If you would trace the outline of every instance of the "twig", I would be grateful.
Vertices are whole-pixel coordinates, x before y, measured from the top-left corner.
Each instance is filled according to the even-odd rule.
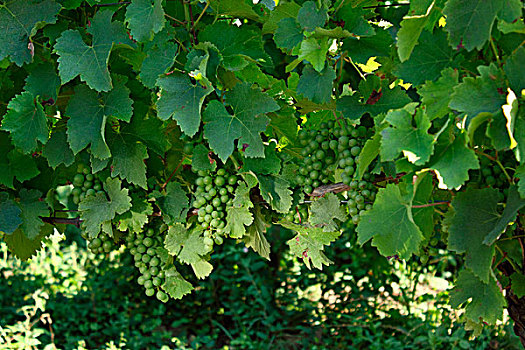
[[[178,170],[182,164],[185,159],[185,156],[183,156],[181,160],[177,166],[170,175],[166,181],[161,187],[161,190],[164,190],[167,185],[170,181],[174,175]]]
[[[208,1],[205,6],[203,10],[200,14],[196,20],[193,24],[191,30],[194,31],[194,30],[197,25],[208,8],[210,4],[210,2]]]
[[[124,5],[131,4],[131,1],[124,1],[122,2],[107,3],[103,4],[96,4],[93,6],[98,7],[107,7],[111,6]]]
[[[448,204],[451,202],[449,201],[438,201],[436,202],[430,203],[419,205],[413,205],[412,208],[422,208],[435,206],[439,205]]]
[[[70,218],[50,217],[40,217],[40,219],[44,222],[54,225],[59,224],[68,224],[76,226],[78,228],[80,228],[80,223],[81,225],[82,221],[79,217],[75,218]]]

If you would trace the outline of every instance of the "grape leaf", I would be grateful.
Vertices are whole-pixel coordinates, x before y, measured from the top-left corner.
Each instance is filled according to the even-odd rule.
[[[479,169],[479,161],[475,154],[475,152],[467,147],[467,137],[465,133],[457,135],[453,142],[439,149],[437,149],[430,161],[431,166],[428,168],[435,170],[439,180],[439,188],[445,189],[451,189],[458,188],[464,184],[469,178],[468,171],[472,169]]]
[[[287,50],[292,50],[296,46],[301,43],[304,37],[303,32],[301,28],[297,22],[295,18],[284,18],[279,22],[274,34],[274,40],[277,47]]]
[[[202,234],[202,229],[187,230],[182,224],[178,223],[168,229],[168,233],[165,238],[165,247],[171,254],[176,256],[183,263],[191,265],[195,273],[198,278],[203,278],[209,275],[213,268],[211,264],[202,258],[202,256],[207,254],[211,249],[211,247],[207,247],[204,242],[204,238]]]
[[[278,174],[281,169],[281,161],[277,154],[276,147],[275,143],[270,143],[270,145],[265,147],[264,150],[265,157],[261,159],[247,158],[243,159],[243,171],[252,171],[256,174],[262,174],[266,175],[271,174]]]
[[[434,231],[434,207],[426,207],[414,208],[414,206],[420,206],[428,204],[432,196],[434,188],[433,179],[431,173],[427,172],[419,175],[416,182],[416,186],[412,203],[413,207],[412,212],[413,219],[416,225],[418,226],[426,240],[428,240]]]
[[[314,70],[311,65],[306,65],[303,69],[297,88],[297,92],[315,103],[319,103],[321,104],[329,102],[331,100],[333,85],[333,81],[336,77],[336,73],[330,66],[326,66],[320,73]]]
[[[50,235],[54,232],[54,227],[49,224],[45,224],[39,232],[39,234],[32,240],[28,239],[21,229],[17,229],[10,235],[5,236],[4,240],[12,253],[21,260],[26,260],[35,255],[42,247],[42,242],[44,238]]]
[[[386,30],[380,28],[376,30],[376,34],[369,37],[363,37],[354,40],[348,39],[343,42],[343,50],[345,50],[354,62],[364,64],[372,57],[390,56],[390,47],[392,46],[393,40],[391,34]]]
[[[166,195],[163,196],[157,199],[158,205],[161,210],[163,217],[164,222],[168,224],[172,224],[178,222],[182,222],[186,217],[187,211],[189,207],[189,202],[185,191],[182,189],[180,184],[176,182],[170,182],[166,187]]]
[[[427,133],[432,124],[422,109],[417,109],[414,114],[415,104],[409,104],[403,109],[390,111],[384,120],[392,125],[381,132],[382,135],[380,153],[382,161],[392,161],[402,152],[408,159],[412,163],[416,165],[422,165],[426,163],[433,152],[434,140],[433,136]],[[414,120],[416,127],[412,126]]]
[[[31,37],[35,35],[38,28],[42,27],[46,23],[55,23],[57,14],[60,10],[60,5],[51,0],[35,1],[37,0],[15,0],[0,4],[0,41],[2,44],[0,47],[0,61],[6,57],[19,66],[31,62],[33,54],[28,47],[31,41]]]
[[[107,194],[103,193],[98,193],[95,195],[85,197],[79,204],[80,216],[82,220],[82,226],[88,236],[92,239],[98,236],[102,225],[106,222],[108,222],[114,218],[116,214],[122,214],[131,208],[131,199],[128,195],[128,189],[121,189],[121,181],[118,179],[113,179],[108,177],[104,185],[104,189]]]
[[[436,80],[440,75],[441,71],[445,68],[455,64],[458,59],[454,58],[455,54],[453,50],[449,47],[445,33],[440,30],[436,30],[433,34],[426,31],[422,33],[419,39],[419,44],[414,48],[412,56],[407,60],[399,65],[394,72],[400,78],[407,82],[417,85],[421,84],[426,80]]]
[[[265,236],[266,229],[271,226],[271,225],[265,221],[265,216],[261,212],[260,206],[256,206],[254,212],[254,220],[253,224],[248,227],[243,239],[246,247],[251,248],[261,256],[266,259],[270,261],[270,251],[271,253],[270,245]]]
[[[517,186],[510,186],[509,192],[506,204],[503,213],[493,228],[486,236],[482,242],[487,245],[492,245],[506,229],[509,223],[515,220],[518,211],[525,207],[525,199],[520,198],[520,196],[516,187]]]
[[[53,65],[49,63],[42,63],[33,68],[26,80],[25,90],[29,92],[34,96],[40,96],[41,100],[46,100],[50,99],[57,100],[57,91],[61,84],[58,76]]]
[[[474,77],[466,77],[461,84],[455,86],[449,103],[449,107],[456,110],[467,114],[467,125],[473,117],[482,112],[494,113],[500,111],[503,104],[505,104],[505,95],[498,91],[505,91],[506,88],[502,71],[492,62],[489,66],[479,66],[478,69],[480,76]]]
[[[449,34],[449,41],[453,46],[464,47],[469,51],[473,50],[474,48],[481,49],[490,36],[493,24],[497,14],[505,3],[503,0],[448,0],[443,10],[443,14],[447,17],[447,23],[445,29]]]
[[[0,148],[3,152],[0,152],[0,164],[2,171],[0,171],[0,184],[1,184],[10,188],[14,188],[14,178],[21,182],[31,179],[38,175],[40,172],[36,165],[34,158],[30,155],[24,155],[21,151],[14,149],[9,140],[8,134],[0,131]]]
[[[87,32],[92,35],[92,41],[91,45],[87,45],[83,40],[79,31],[75,30],[67,30],[58,38],[54,47],[55,51],[59,56],[58,60],[59,64],[58,68],[60,77],[63,85],[80,75],[81,80],[86,82],[93,89],[99,91],[108,91],[112,89],[112,80],[108,68],[108,63],[111,50],[115,44],[123,43],[132,45],[122,22],[116,21],[111,21],[114,12],[108,10],[104,10],[96,13],[92,20]]]
[[[510,276],[511,280],[511,286],[512,290],[518,298],[522,298],[525,294],[525,276],[522,274],[518,273],[514,273]]]
[[[22,212],[20,208],[14,201],[10,199],[8,193],[4,192],[0,192],[0,232],[4,232],[8,235],[13,233],[22,223],[22,219],[21,216]]]
[[[34,240],[39,234],[44,223],[40,218],[40,216],[49,216],[49,208],[45,201],[40,201],[41,195],[40,191],[23,189],[20,192],[20,199],[19,206],[21,210],[20,218],[22,219],[22,223],[19,228],[27,237],[30,240]]]
[[[128,24],[133,38],[140,42],[151,40],[154,34],[162,30],[165,24],[165,14],[162,5],[162,0],[132,0],[130,5],[126,9],[126,21]]]
[[[358,94],[342,97],[337,100],[337,110],[343,113],[344,117],[354,120],[358,119],[367,112],[374,116],[378,114],[386,112],[392,109],[397,109],[401,108],[411,101],[411,100],[399,85],[393,89],[389,89],[383,82],[382,88],[378,91],[379,97],[376,103],[366,102],[368,101],[360,102]]]
[[[222,60],[222,56],[217,48],[213,44],[206,42],[194,46],[192,50],[188,53],[187,60],[185,67],[186,71],[189,71],[192,76],[198,76],[199,74],[213,81],[216,81],[217,70]],[[255,62],[251,64],[255,66]]]
[[[63,164],[67,167],[73,164],[75,159],[74,155],[67,142],[67,136],[65,130],[59,130],[54,132],[51,136],[49,140],[43,148],[42,155],[47,158],[48,163],[50,167],[54,169],[61,164]]]
[[[517,185],[517,189],[521,197],[521,198],[525,198],[525,165],[520,165],[520,166],[516,168],[515,177],[515,178],[519,179]]]
[[[169,149],[171,145],[166,134],[166,128],[163,124],[162,121],[157,118],[147,114],[150,105],[145,105],[136,100],[133,107],[134,111],[132,119],[130,124],[122,125],[122,133],[123,133],[133,136],[146,145],[147,145],[148,149],[153,151],[159,155],[163,155]]]
[[[217,165],[215,161],[212,162],[209,155],[210,151],[205,145],[199,144],[194,148],[192,157],[192,161],[191,166],[193,171],[206,170],[215,170]]]
[[[421,101],[425,106],[428,117],[431,121],[437,118],[441,118],[450,112],[449,105],[451,98],[450,92],[458,83],[458,71],[450,68],[446,68],[441,72],[441,76],[436,82],[428,81],[418,89],[418,92],[421,97]]]
[[[309,220],[311,224],[317,227],[321,227],[326,232],[332,232],[337,230],[338,226],[334,219],[344,222],[346,219],[346,214],[340,204],[339,198],[334,193],[328,193],[323,197],[316,200],[311,204]]]
[[[226,15],[234,17],[246,18],[254,20],[260,20],[260,16],[253,10],[251,1],[241,0],[210,0],[210,7],[219,15]]]
[[[187,75],[180,73],[175,73],[170,75],[159,78],[157,83],[161,88],[160,97],[157,102],[158,114],[159,118],[163,120],[172,119],[176,120],[183,132],[187,135],[191,137],[196,134],[199,128],[201,119],[201,108],[205,97],[214,91],[209,81],[205,80],[202,86],[199,82],[195,85],[191,83],[190,79]]]
[[[380,253],[384,256],[392,256],[397,255],[402,259],[407,259],[414,253],[419,251],[420,245],[424,238],[418,226],[415,224],[411,209],[412,203],[412,198],[409,198],[405,188],[401,185],[389,184],[384,188],[379,190],[372,208],[363,214],[356,230],[358,233],[358,242],[362,245],[372,238],[372,245],[377,247]]]
[[[302,7],[294,2],[289,2],[279,1],[278,6],[274,10],[270,12],[269,16],[267,16],[262,29],[262,34],[272,33],[278,28],[278,24],[282,19],[287,18],[296,18],[299,10]]]
[[[141,143],[137,142],[135,138],[129,136],[124,134],[115,134],[110,143],[109,146],[112,156],[111,176],[113,177],[120,176],[121,179],[125,179],[129,182],[137,185],[147,190],[146,173],[146,167],[145,160],[149,157],[147,151],[147,147]]]
[[[279,224],[284,227],[297,232],[296,236],[288,241],[286,242],[290,248],[290,252],[295,256],[302,259],[306,266],[311,270],[311,266],[322,270],[323,265],[328,265],[334,263],[327,258],[323,252],[324,248],[340,236],[341,232],[324,232],[322,228],[309,227],[286,222],[280,222]]]
[[[97,93],[83,85],[78,85],[75,89],[75,94],[71,99],[66,110],[66,114],[71,118],[68,121],[68,140],[75,155],[89,145],[91,150],[92,155],[101,160],[105,159],[111,156],[110,151],[105,139],[105,130],[107,118],[113,116],[124,121],[129,121],[132,115],[132,101],[129,97],[129,90],[120,82],[115,84],[115,88],[108,93]]]
[[[451,204],[454,209],[455,214],[451,220],[451,224],[449,228],[448,248],[459,253],[466,252],[465,263],[468,268],[479,278],[485,283],[488,283],[491,272],[491,268],[492,258],[494,254],[494,247],[490,247],[482,243],[486,236],[491,232],[499,218],[497,210],[498,198],[498,191],[495,189],[475,189],[469,188],[464,192],[458,193],[453,200]],[[470,223],[465,226],[465,222]]]
[[[142,232],[144,225],[148,223],[149,219],[148,217],[153,214],[153,209],[152,205],[148,202],[146,198],[142,197],[138,194],[131,194],[131,209],[128,211],[117,217],[118,221],[117,229],[121,231],[128,231],[138,233]]]
[[[409,59],[415,46],[418,44],[418,40],[427,22],[428,17],[426,16],[417,15],[413,17],[404,17],[400,24],[400,28],[397,34],[397,51],[401,62],[405,62],[408,58]]]
[[[238,144],[239,148],[244,148],[243,145],[247,145],[245,149],[245,155],[248,157],[264,157],[264,146],[260,134],[261,132],[265,131],[269,120],[264,114],[278,110],[279,106],[270,96],[256,88],[252,88],[248,82],[241,84],[237,84],[231,91],[226,93],[227,99],[227,103],[232,107],[234,114],[230,115],[222,104],[218,101],[214,100],[209,103],[204,113],[204,136],[208,141],[210,146],[224,163],[233,152],[234,148],[234,141],[238,139]]]
[[[10,132],[14,146],[19,148],[25,153],[30,153],[37,149],[39,140],[44,144],[47,142],[49,133],[47,123],[47,119],[42,106],[34,97],[30,92],[24,92],[10,101],[8,105],[8,111],[2,120],[1,129]]]
[[[298,64],[304,60],[309,62],[316,71],[322,72],[325,66],[326,57],[329,47],[329,41],[325,38],[317,39],[311,36],[310,38],[303,40],[300,46],[298,58],[286,66],[286,72],[290,72],[296,68]]]
[[[487,283],[482,282],[476,275],[466,268],[459,272],[455,287],[450,292],[450,303],[452,307],[457,308],[461,305],[466,303],[465,312],[465,316],[474,323],[486,322],[494,325],[497,320],[502,318],[503,314],[503,309],[506,305],[504,296],[497,285],[493,276],[491,275]]]
[[[323,27],[327,19],[327,13],[325,9],[317,9],[317,5],[312,1],[306,1],[303,5],[298,11],[297,20],[298,22],[304,30],[309,32],[313,31],[317,27]]]
[[[284,178],[280,176],[266,175],[258,175],[257,178],[259,181],[259,187],[264,200],[275,210],[280,213],[286,213],[289,211],[292,204],[292,192],[289,188],[289,184]]]
[[[181,274],[177,271],[175,267],[171,266],[169,269],[165,270],[165,281],[162,287],[172,298],[177,299],[181,299],[184,295],[189,294],[193,290],[193,286],[187,281],[183,278]]]
[[[344,29],[349,32],[353,34],[353,36],[364,37],[371,36],[375,34],[375,30],[370,24],[364,17],[370,14],[369,9],[368,11],[364,9],[360,6],[354,6],[354,4],[348,3],[342,6],[337,12],[337,17],[344,21]]]
[[[227,223],[224,229],[225,233],[227,233],[233,238],[242,238],[246,233],[246,228],[252,224],[254,219],[252,214],[249,209],[254,207],[250,199],[249,194],[249,188],[243,184],[238,186],[235,192],[234,200],[232,205],[226,208],[227,213],[226,220]]]
[[[173,65],[176,59],[178,50],[178,45],[168,40],[175,35],[172,31],[167,28],[156,34],[151,46],[146,51],[145,49],[146,56],[142,62],[140,70],[139,78],[145,86],[151,89],[155,88],[156,82],[160,75],[166,73]]]
[[[357,160],[356,179],[361,180],[363,176],[372,162],[379,154],[380,147],[381,137],[380,133],[377,133],[371,138],[366,141],[361,151]]]
[[[249,60],[254,60],[260,63],[271,65],[271,57],[265,52],[260,32],[256,27],[245,25],[241,28],[229,25],[223,21],[218,21],[211,25],[207,25],[198,35],[199,42],[208,42],[214,45],[218,49],[222,56],[223,60],[222,64],[226,69],[234,71],[239,70],[247,66]]]
[[[509,81],[510,88],[518,95],[525,87],[525,78],[523,73],[525,70],[525,48],[522,46],[515,50],[511,56],[507,58],[504,66],[504,70]]]

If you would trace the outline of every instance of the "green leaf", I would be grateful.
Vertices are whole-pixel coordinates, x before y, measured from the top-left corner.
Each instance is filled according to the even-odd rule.
[[[112,156],[111,177],[121,176],[120,178],[143,188],[147,190],[146,173],[146,167],[145,160],[149,158],[146,146],[138,142],[135,138],[122,134],[115,134],[109,145]]]
[[[146,200],[148,198],[142,197],[138,194],[131,194],[131,209],[118,217],[118,223],[117,228],[121,231],[128,231],[138,233],[142,232],[144,225],[148,223],[150,217],[153,213],[153,208],[151,204]]]
[[[298,12],[297,19],[298,22],[304,30],[309,32],[313,31],[317,27],[323,27],[327,19],[327,13],[325,9],[317,9],[317,5],[312,1],[306,1]]]
[[[246,228],[252,224],[254,219],[249,209],[254,207],[250,199],[249,194],[249,188],[243,184],[236,189],[234,201],[232,205],[226,208],[227,213],[226,220],[227,224],[224,230],[227,233],[233,238],[242,238],[246,233]]]
[[[326,232],[332,232],[337,230],[338,226],[334,219],[344,222],[347,219],[344,211],[340,204],[339,198],[334,193],[328,193],[323,197],[314,201],[310,206],[310,213],[309,220],[311,224],[317,227],[321,227]]]
[[[525,48],[522,46],[515,50],[511,56],[507,58],[504,66],[504,70],[509,81],[510,87],[518,96],[521,92],[525,87],[525,78],[523,73],[525,70]]]
[[[261,207],[256,205],[254,212],[254,223],[247,228],[247,232],[244,236],[243,240],[247,248],[251,248],[261,256],[266,259],[270,261],[270,251],[271,253],[270,245],[266,239],[265,235],[267,228],[271,226],[271,224],[266,222],[265,217],[261,212]]]
[[[183,278],[181,274],[177,271],[175,267],[171,267],[165,271],[165,281],[162,287],[172,298],[177,299],[181,299],[184,295],[189,294],[193,290],[193,286]]]
[[[298,58],[291,63],[286,67],[286,72],[292,71],[300,62],[304,60],[310,63],[315,70],[319,72],[322,72],[325,66],[326,57],[329,47],[329,41],[325,38],[317,39],[311,36],[310,38],[303,40],[300,46]]]
[[[20,199],[19,206],[21,210],[20,218],[22,219],[22,223],[19,228],[27,237],[30,240],[34,240],[39,234],[44,223],[40,218],[49,216],[49,208],[45,201],[41,201],[41,192],[34,190],[21,189],[20,194]]]
[[[519,180],[517,185],[517,189],[521,197],[521,198],[525,198],[525,165],[520,165],[516,170],[516,171],[514,176]]]
[[[330,66],[326,66],[320,73],[314,70],[311,65],[306,65],[303,69],[297,88],[297,92],[301,94],[315,103],[319,103],[321,104],[329,102],[331,100],[333,85],[333,81],[336,77],[336,73]]]
[[[122,214],[131,208],[131,199],[128,195],[128,189],[121,189],[121,181],[118,179],[107,178],[103,188],[107,194],[103,193],[98,193],[95,195],[86,197],[79,203],[80,216],[83,222],[82,226],[86,233],[90,239],[97,237],[103,224],[112,220],[116,214]]]
[[[53,133],[51,137],[44,147],[42,153],[43,156],[47,158],[48,163],[50,167],[54,169],[61,164],[63,164],[67,167],[73,164],[75,159],[74,155],[67,142],[67,136],[65,130],[60,130]]]
[[[21,260],[26,260],[35,255],[42,247],[42,242],[44,238],[50,235],[54,232],[54,227],[46,223],[39,232],[39,234],[32,240],[28,239],[21,229],[17,229],[10,235],[5,236],[4,240],[12,253]]]
[[[274,34],[274,40],[277,47],[288,50],[291,50],[295,47],[300,43],[301,43],[304,37],[303,32],[301,28],[297,22],[295,18],[284,18],[279,22]]]
[[[105,159],[111,156],[110,151],[105,139],[105,130],[107,118],[113,116],[121,120],[129,121],[132,115],[132,101],[129,97],[129,91],[123,84],[118,83],[113,90],[108,93],[97,93],[83,85],[78,85],[75,89],[75,94],[71,99],[66,110],[66,114],[70,117],[67,130],[68,138],[72,151],[76,154],[89,145],[91,150],[92,155],[101,160]]]
[[[511,286],[512,290],[518,298],[522,298],[525,294],[525,276],[522,274],[518,273],[514,273],[510,276],[511,280]]]
[[[191,137],[195,135],[199,128],[201,120],[201,111],[202,105],[206,96],[213,92],[213,88],[208,81],[204,81],[205,85],[198,83],[195,85],[191,83],[190,79],[187,75],[180,73],[175,73],[171,75],[162,77],[158,79],[157,83],[161,88],[160,97],[157,102],[158,114],[159,118],[163,120],[172,119],[176,120],[184,133]]]
[[[165,152],[169,149],[171,145],[166,134],[166,127],[164,126],[162,121],[155,117],[147,114],[149,107],[137,101],[134,104],[134,113],[130,124],[122,125],[122,132],[136,138],[146,145],[147,145],[148,149],[153,151],[159,155],[163,156]]]
[[[234,17],[245,18],[251,19],[256,21],[260,20],[260,16],[253,10],[251,1],[241,0],[209,0],[210,7],[215,11],[217,15],[225,15]]]
[[[32,61],[33,55],[28,46],[31,41],[31,37],[35,35],[38,28],[42,27],[45,23],[55,23],[57,14],[60,10],[60,5],[51,0],[36,1],[34,0],[15,0],[0,4],[0,41],[2,44],[0,47],[0,61],[6,57],[19,66]]]
[[[351,3],[345,3],[340,9],[337,13],[337,17],[344,21],[344,29],[351,33],[355,36],[362,37],[366,37],[371,36],[375,34],[375,30],[364,17],[369,15],[370,11],[365,10],[360,6],[356,6]]]
[[[491,273],[491,268],[492,258],[494,254],[494,247],[490,247],[482,243],[487,235],[491,232],[499,218],[497,210],[498,198],[498,191],[495,189],[475,189],[469,188],[464,192],[458,193],[453,200],[451,204],[454,209],[455,214],[452,218],[450,228],[449,226],[448,248],[458,253],[462,253],[466,252],[465,263],[468,268],[479,278],[485,283],[489,283],[489,277]],[[468,221],[468,225],[464,224]]]
[[[351,96],[345,96],[337,100],[337,110],[343,113],[344,117],[354,120],[359,119],[364,113],[369,113],[373,116],[386,112],[392,109],[397,109],[401,108],[411,101],[404,90],[398,86],[393,89],[389,89],[387,86],[383,86],[380,91],[378,100],[368,103],[359,101],[359,96],[355,94]]]
[[[190,72],[190,76],[196,76],[201,75],[215,81],[217,74],[217,70],[222,60],[222,56],[217,48],[212,44],[208,42],[204,42],[194,46],[192,50],[188,53],[187,60],[185,67],[186,71]],[[256,63],[251,62],[254,67]]]
[[[364,64],[372,57],[390,56],[390,49],[393,43],[393,40],[390,32],[382,28],[378,28],[375,35],[368,37],[363,37],[353,40],[350,38],[344,41],[343,46],[343,50],[345,50],[354,62]]]
[[[434,155],[430,161],[431,166],[428,168],[435,170],[439,181],[439,188],[444,189],[451,189],[458,188],[464,184],[469,178],[468,172],[472,169],[479,169],[479,161],[475,154],[475,152],[467,147],[467,138],[465,133],[460,133],[451,144],[436,150]]]
[[[265,146],[264,151],[265,156],[261,159],[249,158],[245,158],[243,161],[243,170],[247,172],[252,171],[256,174],[262,174],[266,175],[271,174],[278,174],[281,169],[281,161],[277,154],[276,147],[275,143],[270,143],[270,146]]]
[[[420,36],[420,43],[416,46],[410,59],[400,64],[394,72],[400,78],[407,82],[418,85],[428,80],[436,80],[440,75],[441,71],[445,68],[456,64],[457,59],[454,58],[455,52],[449,47],[445,33],[442,30],[436,31],[432,34],[426,31]]]
[[[22,211],[18,205],[14,201],[10,199],[8,193],[4,192],[0,192],[0,232],[3,232],[8,235],[12,234],[22,223],[22,219],[21,217]]]
[[[414,116],[415,104],[409,104],[403,109],[395,110],[388,113],[384,120],[392,125],[381,132],[381,146],[380,153],[382,161],[394,161],[401,151],[407,157],[410,162],[416,165],[422,165],[426,163],[433,152],[434,140],[433,136],[427,133],[431,126],[431,124],[425,112],[421,109],[417,109]],[[412,126],[414,121],[416,127]]]
[[[441,72],[441,76],[436,82],[428,81],[418,89],[418,92],[421,97],[421,101],[425,106],[427,114],[430,120],[440,118],[446,115],[450,112],[449,105],[451,98],[450,92],[458,83],[458,71],[450,68],[446,68]]]
[[[192,161],[191,166],[192,166],[192,170],[196,171],[203,170],[207,171],[208,170],[215,170],[216,166],[216,162],[210,158],[210,151],[204,144],[199,144],[194,148],[192,157]]]
[[[198,278],[203,278],[209,275],[213,269],[212,265],[203,259],[202,256],[207,254],[212,248],[205,246],[203,233],[202,229],[187,230],[182,224],[177,223],[169,229],[164,241],[165,247],[171,254],[176,256],[183,263],[191,265],[195,273]]]
[[[234,141],[238,139],[238,147],[243,149],[246,144],[245,153],[247,157],[264,157],[264,147],[260,133],[266,130],[269,119],[264,114],[278,110],[279,106],[273,99],[259,89],[253,88],[247,83],[237,84],[231,91],[226,93],[227,103],[232,107],[234,114],[230,115],[224,106],[218,101],[214,100],[209,103],[204,113],[204,136],[208,141],[210,146],[224,163],[233,152],[234,148]]]
[[[259,29],[253,26],[243,25],[243,29],[234,25],[230,25],[224,21],[218,21],[211,25],[207,25],[198,35],[199,42],[209,42],[215,46],[221,54],[223,59],[223,65],[226,69],[234,71],[242,69],[248,65],[248,60],[254,60],[259,63],[266,64],[271,66],[271,59],[265,51]]]
[[[434,187],[432,175],[428,172],[426,172],[418,176],[413,200],[412,201],[413,208],[412,209],[412,214],[414,221],[423,234],[426,240],[430,239],[431,236],[434,231],[435,222],[434,221],[434,207],[426,207],[414,208],[414,206],[420,206],[428,204],[432,197]]]
[[[114,44],[123,43],[131,44],[125,29],[123,23],[118,21],[111,21],[114,11],[104,10],[96,13],[91,22],[91,26],[86,31],[93,36],[91,45],[87,45],[83,40],[79,31],[75,30],[66,30],[57,40],[54,48],[59,57],[58,60],[59,64],[58,68],[60,77],[63,85],[80,75],[80,79],[88,84],[93,89],[99,91],[108,91],[112,89],[112,80],[108,68],[109,56]]]
[[[487,283],[482,282],[479,278],[468,269],[464,269],[460,271],[454,288],[450,293],[450,303],[452,307],[457,308],[462,304],[466,304],[465,311],[465,317],[475,323],[487,322],[494,325],[497,320],[502,318],[503,314],[503,309],[506,305],[504,296],[497,285],[493,276],[491,275]]]
[[[324,232],[322,228],[308,227],[286,222],[280,222],[279,224],[286,228],[298,232],[296,236],[288,241],[286,242],[290,248],[290,252],[295,256],[302,259],[306,266],[311,270],[311,266],[322,270],[323,265],[328,265],[334,263],[327,258],[323,252],[324,248],[340,236],[341,232]]]
[[[508,198],[503,213],[491,231],[484,237],[483,243],[487,245],[492,245],[506,229],[508,224],[515,220],[517,214],[525,205],[525,199],[521,199],[516,186],[510,186]]]
[[[44,144],[47,142],[49,133],[47,123],[47,118],[44,112],[42,105],[36,101],[32,94],[28,92],[24,92],[17,96],[8,103],[8,111],[2,120],[1,129],[10,132],[14,146],[19,148],[25,153],[30,153],[37,149],[39,140]]]
[[[131,34],[137,41],[141,42],[151,40],[154,33],[157,33],[162,30],[166,22],[162,5],[162,0],[132,0],[130,5],[126,9],[126,22],[128,22]]]
[[[11,143],[10,143],[6,133],[0,132],[0,148],[4,152],[0,152],[0,166],[2,167],[2,171],[0,171],[0,183],[10,188],[14,188],[14,178],[21,182],[31,179],[38,175],[40,172],[36,165],[34,158],[30,155],[26,155],[16,149],[12,149]]]
[[[449,34],[449,40],[452,45],[459,48],[464,46],[469,52],[475,48],[481,49],[490,36],[493,24],[497,14],[505,3],[503,0],[448,0],[443,10],[443,12],[447,19],[447,23],[445,29]]]
[[[419,228],[414,221],[411,208],[412,204],[411,198],[408,198],[402,185],[388,184],[386,188],[379,190],[372,208],[364,213],[357,227],[358,237],[358,242],[362,245],[372,238],[372,245],[377,247],[380,253],[384,256],[392,256],[397,255],[402,259],[407,259],[414,253],[419,251],[420,245],[424,238]]]
[[[357,165],[356,176],[358,180],[361,180],[363,176],[374,159],[379,155],[381,138],[381,134],[377,132],[373,137],[368,139],[362,149],[357,160]]]
[[[296,18],[301,7],[293,1],[291,2],[279,1],[278,5],[267,17],[262,29],[262,34],[272,33],[278,28],[278,24],[282,19],[287,18]]]
[[[275,210],[280,213],[286,213],[290,210],[292,203],[292,192],[289,188],[289,183],[283,178],[279,176],[268,175],[258,175],[257,178],[259,181],[259,187],[264,200]]]
[[[170,37],[175,35],[170,29],[165,29],[157,34],[154,39],[152,47],[145,51],[147,55],[142,62],[140,70],[139,78],[145,86],[151,89],[155,88],[156,82],[160,75],[168,72],[168,71],[173,65],[176,59],[178,50],[178,45],[170,41],[169,42]]]
[[[34,96],[40,96],[41,100],[46,100],[50,99],[57,100],[57,92],[61,84],[60,79],[57,74],[53,65],[49,63],[42,63],[33,68],[26,80],[25,90],[29,92]]]
[[[492,62],[489,66],[479,66],[478,69],[480,76],[474,77],[466,77],[461,84],[455,86],[449,106],[451,108],[467,114],[467,125],[473,117],[482,112],[496,113],[501,110],[501,106],[505,103],[505,95],[500,93],[498,89],[505,92],[504,78],[500,69]]]
[[[189,206],[189,202],[186,193],[182,188],[180,184],[176,182],[170,182],[166,187],[166,195],[163,196],[157,199],[159,207],[163,215],[163,220],[168,224],[172,224],[177,222],[181,222],[185,221],[186,216]]]

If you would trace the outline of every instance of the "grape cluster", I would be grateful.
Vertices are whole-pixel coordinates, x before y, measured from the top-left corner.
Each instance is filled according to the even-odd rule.
[[[349,184],[350,189],[348,192],[348,198],[347,205],[349,214],[353,223],[358,224],[361,216],[365,211],[371,209],[374,200],[377,192],[376,188],[373,182],[373,177],[370,173],[365,173],[361,181],[352,180]]]
[[[81,201],[87,196],[95,195],[95,194],[100,192],[103,193],[103,189],[102,180],[97,174],[92,174],[90,169],[83,164],[79,164],[77,168],[77,173],[74,177],[72,183],[74,187],[71,193],[73,202],[77,205]]]
[[[198,221],[204,230],[204,242],[209,248],[215,243],[219,245],[223,243],[223,234],[226,223],[226,206],[232,204],[235,191],[238,181],[238,177],[234,174],[228,173],[225,168],[219,168],[214,172],[198,171],[199,176],[195,181],[195,186],[194,190],[195,198],[193,202],[193,207],[198,209]]]
[[[361,151],[361,148],[367,135],[367,129],[362,126],[356,128],[351,125],[346,125],[342,122],[329,121],[321,124],[319,130],[301,130],[298,135],[299,143],[303,148],[300,153],[304,158],[303,162],[296,179],[297,183],[302,186],[305,193],[311,193],[313,189],[329,182],[336,169],[339,168],[343,170],[341,177],[345,184],[349,184],[355,171],[356,158]]]
[[[480,160],[480,184],[483,186],[487,186],[497,188],[504,188],[510,186],[506,176],[501,167],[497,163],[492,161],[486,157],[482,157]],[[503,166],[507,169],[512,167],[511,161],[506,161]]]
[[[157,247],[162,247],[164,238],[162,234],[158,234],[154,228],[150,227],[143,232],[135,234],[129,234],[126,239],[126,245],[132,255],[133,255],[135,264],[141,274],[136,281],[145,287],[145,295],[150,296],[156,295],[157,299],[163,302],[167,302],[169,298],[167,294],[159,288],[164,284],[165,277],[161,264],[161,260],[157,252]],[[162,226],[160,230],[162,233]]]
[[[116,249],[117,245],[113,239],[110,236],[103,232],[100,232],[98,236],[90,241],[87,237],[83,237],[88,241],[88,248],[95,254],[99,254],[108,253],[113,250]]]
[[[294,223],[299,224],[303,223],[308,220],[308,213],[307,206],[303,204],[304,205],[299,205],[288,212],[284,219],[289,222],[293,222]]]

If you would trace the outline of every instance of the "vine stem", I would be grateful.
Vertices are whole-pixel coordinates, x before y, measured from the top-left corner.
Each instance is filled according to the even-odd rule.
[[[170,15],[166,14],[165,13],[165,17],[167,17],[167,18],[176,22],[183,26],[186,26],[186,23],[182,21],[181,21]]]
[[[131,4],[131,1],[124,1],[122,2],[107,3],[103,4],[96,4],[93,6],[98,7],[106,7],[120,5],[124,5]]]
[[[75,227],[80,228],[80,223],[81,225],[82,221],[79,217],[75,218],[70,218],[50,217],[39,217],[42,221],[53,225],[58,224],[67,224],[77,226]]]
[[[498,54],[496,46],[495,46],[493,38],[491,37],[489,41],[490,41],[490,45],[492,49],[495,56],[496,60],[498,64],[498,66],[501,66],[501,62]]]
[[[184,160],[185,160],[185,156],[183,156],[181,160],[177,166],[172,172],[168,178],[165,182],[161,187],[161,190],[164,190],[174,175],[178,170],[181,166]]]
[[[208,8],[210,4],[210,2],[206,2],[206,4],[203,10],[200,14],[196,20],[193,24],[191,29],[192,29],[193,32],[194,30],[197,25]]]
[[[431,207],[445,204],[449,204],[451,202],[449,201],[438,201],[440,202],[426,203],[428,204],[417,205],[413,205],[412,208],[420,208]]]
[[[497,245],[495,245],[496,249],[497,249],[504,259],[506,259],[516,272],[520,272],[520,270],[510,258],[509,258],[505,252],[503,252],[501,248]]]

